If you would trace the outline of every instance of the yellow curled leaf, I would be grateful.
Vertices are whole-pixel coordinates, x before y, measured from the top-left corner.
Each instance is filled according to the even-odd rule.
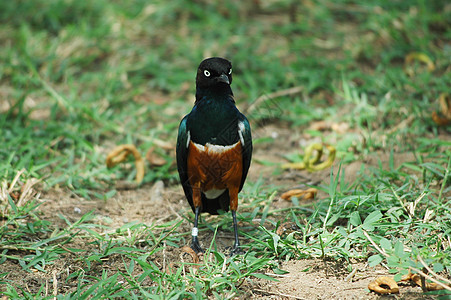
[[[306,167],[310,166],[318,162],[321,158],[323,151],[323,145],[321,144],[315,143],[310,145],[306,148],[304,158],[304,162],[306,165]],[[314,153],[316,153],[316,155],[312,157],[313,152]],[[317,150],[316,151],[316,152],[313,151]]]
[[[305,150],[304,158],[302,162],[288,163],[282,164],[282,169],[296,169],[300,170],[305,169],[310,172],[322,170],[329,167],[333,164],[336,154],[336,150],[334,146],[328,145],[315,143],[308,146]],[[318,163],[321,159],[322,155],[324,151],[324,148],[327,148],[329,155],[325,161]]]
[[[408,54],[405,58],[406,72],[408,75],[412,76],[414,73],[413,69],[409,67],[408,66],[414,62],[412,61],[418,61],[423,63],[426,64],[427,69],[430,73],[431,72],[435,69],[435,65],[431,58],[425,54],[420,52],[413,52]]]
[[[322,170],[332,166],[333,163],[335,159],[336,151],[335,147],[328,145],[313,144],[313,145],[306,150],[306,154],[304,157],[304,162],[306,166],[306,169],[311,172],[316,171]],[[326,147],[329,152],[329,155],[326,160],[321,163],[317,164],[318,161],[320,161],[323,151],[324,147]],[[313,150],[317,150],[317,155],[311,159],[310,158],[311,154]],[[307,151],[309,151],[309,156],[307,156]]]
[[[112,167],[125,160],[128,155],[131,154],[134,156],[136,169],[137,170],[136,177],[136,181],[139,185],[141,183],[144,177],[145,171],[144,166],[144,162],[140,154],[134,145],[130,144],[124,144],[119,146],[118,146],[112,151],[108,155],[106,159],[106,164],[108,168]]]
[[[281,165],[281,168],[284,169],[296,169],[300,170],[305,169],[305,163],[303,162],[298,162],[294,163],[286,163]]]

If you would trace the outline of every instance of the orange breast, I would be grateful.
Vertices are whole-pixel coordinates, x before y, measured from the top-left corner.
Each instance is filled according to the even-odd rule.
[[[243,164],[242,159],[242,147],[240,141],[231,146],[219,146],[208,144],[208,143],[204,146],[195,144],[190,140],[188,154],[187,169],[191,186],[195,187],[200,186],[201,191],[208,191],[214,189],[223,189],[232,187],[236,188],[240,186],[241,181]]]

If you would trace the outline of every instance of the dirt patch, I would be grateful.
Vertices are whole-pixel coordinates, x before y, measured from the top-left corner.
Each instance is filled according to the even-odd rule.
[[[340,261],[325,261],[314,259],[305,259],[301,260],[284,262],[281,267],[290,273],[283,275],[273,275],[280,281],[274,282],[263,280],[257,281],[252,289],[252,299],[376,299],[395,298],[395,296],[386,296],[382,297],[373,293],[368,290],[368,284],[376,278],[380,276],[387,275],[387,271],[381,267],[369,268],[365,263],[359,262],[350,264]],[[412,287],[409,285],[401,285],[401,293],[395,299],[433,299],[432,297],[428,297],[423,294],[420,287]],[[356,269],[354,276],[350,276],[351,272],[348,268]]]

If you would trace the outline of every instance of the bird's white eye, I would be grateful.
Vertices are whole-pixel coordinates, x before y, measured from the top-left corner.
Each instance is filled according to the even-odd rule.
[[[228,73],[229,75],[232,74],[232,69],[231,67]]]
[[[204,74],[207,78],[208,77],[210,76],[210,72],[208,70],[204,70]]]

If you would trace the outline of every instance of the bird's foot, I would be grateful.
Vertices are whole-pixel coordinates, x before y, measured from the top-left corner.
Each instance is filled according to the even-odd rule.
[[[196,254],[203,253],[204,253],[204,251],[201,247],[198,241],[199,240],[193,240],[191,244],[191,248],[193,249]]]
[[[226,254],[231,257],[237,255],[244,255],[245,253],[244,249],[243,251],[239,246],[229,246],[231,247],[226,247]]]

